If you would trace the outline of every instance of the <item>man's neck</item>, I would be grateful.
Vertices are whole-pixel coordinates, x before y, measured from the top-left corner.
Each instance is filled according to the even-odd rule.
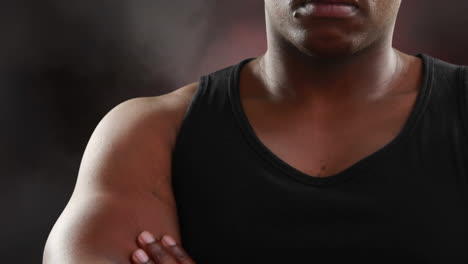
[[[288,101],[298,103],[306,103],[333,104],[340,103],[351,104],[368,100],[377,100],[390,93],[392,89],[398,82],[402,72],[407,70],[408,64],[402,59],[403,54],[391,48],[391,44],[383,47],[367,49],[351,56],[332,60],[317,59],[298,52],[279,52],[280,49],[269,49],[258,61],[258,69],[260,77],[271,98],[282,101]]]

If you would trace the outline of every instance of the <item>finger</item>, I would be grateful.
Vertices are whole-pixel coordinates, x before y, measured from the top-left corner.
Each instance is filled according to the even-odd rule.
[[[132,253],[132,262],[135,264],[156,264],[153,260],[149,259],[149,257],[143,249],[139,248]]]
[[[145,231],[140,234],[138,239],[140,243],[144,244],[143,249],[148,255],[150,259],[155,261],[155,263],[160,264],[179,264],[174,256],[164,247],[160,241],[153,236],[150,232]]]
[[[163,244],[174,257],[178,260],[180,264],[195,264],[195,262],[180,245],[177,244],[173,238],[167,235],[164,235],[162,239]]]

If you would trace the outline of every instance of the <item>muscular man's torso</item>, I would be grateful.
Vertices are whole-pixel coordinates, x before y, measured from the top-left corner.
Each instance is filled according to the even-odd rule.
[[[257,60],[250,61],[241,72],[240,81],[240,89],[242,104],[251,125],[256,135],[267,148],[284,161],[305,174],[317,177],[325,177],[337,174],[369,155],[380,149],[395,138],[401,130],[407,120],[416,100],[421,80],[422,70],[422,63],[419,58],[407,55],[403,58],[408,64],[408,70],[398,85],[392,89],[392,93],[382,99],[346,106],[337,105],[323,111],[311,110],[306,105],[300,106],[283,102],[274,102],[261,94],[265,94],[262,86],[254,75]],[[174,98],[178,101],[174,121],[174,131],[178,131],[184,114],[199,83],[192,83],[173,92]]]

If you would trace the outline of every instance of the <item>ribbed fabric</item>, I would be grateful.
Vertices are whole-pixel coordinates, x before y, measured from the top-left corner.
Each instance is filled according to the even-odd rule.
[[[417,54],[423,61],[423,80],[413,109],[403,128],[396,138],[377,151],[336,175],[322,178],[304,174],[279,158],[264,145],[255,134],[242,108],[239,92],[240,68],[253,58],[247,58],[237,64],[201,77],[198,88],[186,113],[178,135],[172,162],[172,183],[176,201],[183,246],[198,264],[257,263],[422,263],[468,264],[468,80],[466,67],[451,64],[424,54]]]

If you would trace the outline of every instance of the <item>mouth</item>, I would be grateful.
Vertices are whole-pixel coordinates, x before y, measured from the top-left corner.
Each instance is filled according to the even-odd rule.
[[[359,8],[359,1],[357,0],[299,0],[297,1],[296,2],[296,7],[302,7],[310,3],[315,4],[334,5],[343,5],[352,6],[356,8]]]

